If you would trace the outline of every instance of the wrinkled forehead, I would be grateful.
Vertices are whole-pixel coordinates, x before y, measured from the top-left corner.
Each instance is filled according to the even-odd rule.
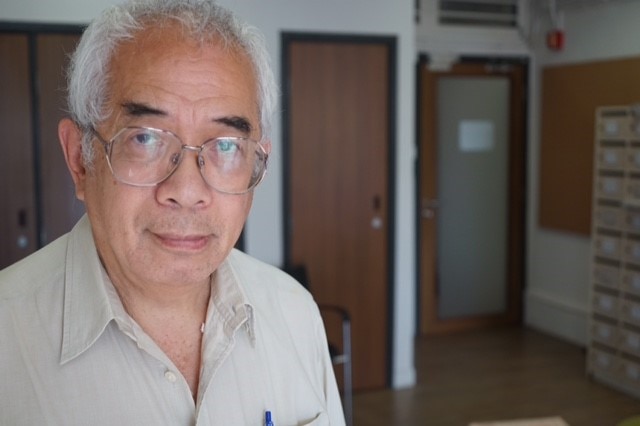
[[[222,116],[227,124],[240,118],[245,122],[248,130],[242,133],[257,139],[261,137],[261,122],[258,84],[248,56],[237,48],[216,40],[205,42],[193,39],[184,34],[179,26],[171,27],[152,27],[139,32],[135,36],[121,43],[115,52],[109,66],[106,104],[108,115],[103,124],[107,133],[114,132],[123,125],[134,119],[151,119],[155,126],[168,125],[158,120],[164,117],[175,125],[178,121],[190,120],[194,123],[207,118],[208,122],[221,122]]]
[[[157,20],[141,20],[140,28],[132,32],[130,36],[123,39],[115,46],[111,59],[111,64],[123,51],[132,52],[136,55],[148,49],[160,46],[170,46],[181,45],[195,50],[200,49],[215,48],[227,57],[244,62],[253,70],[252,62],[247,52],[239,42],[222,31],[204,31],[192,28],[181,20],[173,18],[164,18]]]
[[[216,74],[223,82],[225,77],[230,86],[236,86],[237,81],[241,82],[240,87],[244,95],[253,100],[259,110],[258,82],[255,69],[247,53],[238,45],[218,36],[206,38],[194,38],[180,23],[166,22],[161,25],[148,25],[135,33],[133,37],[123,40],[115,49],[110,60],[107,73],[108,93],[112,96],[125,84],[135,81],[139,82],[152,73],[156,76],[166,77],[170,74],[178,79],[188,77],[174,72],[178,64],[191,63],[207,73],[212,77]]]

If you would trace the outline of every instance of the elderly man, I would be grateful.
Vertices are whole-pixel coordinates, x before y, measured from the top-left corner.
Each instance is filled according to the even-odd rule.
[[[69,86],[70,117],[59,124],[59,137],[78,197],[86,204],[87,214],[68,234],[24,260],[0,272],[0,425],[262,425],[270,420],[276,425],[342,425],[344,421],[319,312],[309,294],[288,276],[233,249],[249,211],[254,189],[263,177],[270,148],[268,123],[275,104],[275,86],[261,39],[253,29],[242,24],[222,8],[204,0],[145,0],[110,8],[88,27],[72,59]]]

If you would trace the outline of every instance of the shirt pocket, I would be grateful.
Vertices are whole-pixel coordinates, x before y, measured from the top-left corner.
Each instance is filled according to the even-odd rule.
[[[326,413],[324,412],[320,412],[311,420],[300,423],[299,422],[297,426],[328,426],[330,425],[328,417]]]

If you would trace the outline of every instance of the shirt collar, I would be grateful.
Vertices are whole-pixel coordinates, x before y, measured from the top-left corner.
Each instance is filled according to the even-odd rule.
[[[73,359],[82,353],[94,343],[102,333],[107,325],[114,317],[103,280],[103,269],[96,250],[88,217],[84,215],[70,233],[65,262],[65,290],[62,345],[60,362],[63,364]]]
[[[235,249],[217,269],[212,280],[212,287],[210,303],[205,324],[205,331],[211,326],[211,322],[213,317],[221,318],[224,331],[227,336],[231,336],[239,327],[243,326],[248,334],[252,345],[255,345],[255,322],[253,308],[233,267],[231,260],[235,255]]]

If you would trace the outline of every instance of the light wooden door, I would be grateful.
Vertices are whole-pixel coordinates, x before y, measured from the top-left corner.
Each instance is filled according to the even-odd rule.
[[[525,190],[524,120],[525,110],[524,64],[510,64],[498,66],[487,63],[455,64],[448,72],[432,72],[424,63],[420,68],[420,148],[419,171],[420,215],[419,224],[420,328],[422,333],[428,334],[470,329],[498,324],[519,322],[521,315],[521,301],[523,282]]]
[[[319,303],[341,306],[350,313],[352,322],[353,382],[355,389],[381,388],[388,385],[390,358],[390,234],[392,227],[390,211],[392,207],[390,183],[392,95],[393,40],[389,39],[311,38],[285,38],[286,90],[285,146],[286,154],[286,259],[289,264],[306,266],[312,293]],[[336,327],[327,324],[330,338],[337,333]]]

